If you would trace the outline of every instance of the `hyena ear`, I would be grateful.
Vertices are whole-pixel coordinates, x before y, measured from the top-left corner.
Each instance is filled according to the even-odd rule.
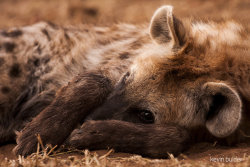
[[[208,82],[203,85],[203,87],[205,95],[203,101],[205,105],[204,107],[207,108],[206,119],[205,125],[210,132],[212,134],[217,137],[225,137],[229,135],[235,131],[239,124],[241,119],[241,115],[242,105],[241,100],[237,92],[231,88],[231,87],[226,84],[222,83],[210,82]]]
[[[156,11],[153,16],[151,20],[150,29],[150,35],[153,40],[157,43],[163,45],[170,46],[172,50],[173,49],[178,48],[184,44],[186,40],[186,36],[185,29],[181,21],[177,19],[177,18],[173,16],[173,7],[171,6],[163,6],[157,10]]]

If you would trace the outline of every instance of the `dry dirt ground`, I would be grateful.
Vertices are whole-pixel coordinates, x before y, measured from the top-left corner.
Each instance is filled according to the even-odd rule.
[[[175,15],[181,18],[190,18],[206,20],[215,20],[232,19],[236,20],[245,26],[249,33],[250,25],[250,0],[159,0],[0,0],[0,28],[3,29],[14,26],[20,26],[34,23],[40,21],[50,21],[60,25],[85,23],[99,25],[109,25],[120,22],[136,23],[136,24],[148,22],[156,8],[164,4],[172,4],[175,8]],[[225,147],[216,145],[216,143],[199,143],[178,157],[174,157],[170,155],[170,159],[149,159],[134,155],[122,153],[114,153],[107,150],[103,150],[89,153],[88,150],[67,152],[60,153],[56,152],[49,153],[48,149],[46,154],[37,153],[24,159],[23,157],[16,157],[11,151],[15,144],[0,146],[0,166],[250,166],[250,146],[243,143],[233,147]]]

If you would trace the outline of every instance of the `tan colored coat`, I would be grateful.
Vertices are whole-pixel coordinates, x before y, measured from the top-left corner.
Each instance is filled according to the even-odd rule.
[[[244,135],[249,133],[250,87],[250,73],[249,36],[242,26],[233,21],[226,21],[218,23],[208,22],[181,21],[172,15],[172,6],[163,6],[156,11],[151,21],[149,29],[144,25],[139,26],[124,24],[120,24],[109,27],[97,27],[85,25],[74,27],[61,27],[48,23],[40,23],[25,27],[2,31],[0,37],[0,137],[0,143],[15,139],[14,129],[19,131],[15,150],[17,154],[27,155],[36,150],[36,139],[34,134],[40,134],[45,144],[59,145],[64,143],[74,147],[99,149],[109,146],[121,151],[138,153],[144,155],[154,157],[165,157],[167,152],[180,153],[191,139],[196,140],[201,133],[200,128],[216,140],[225,139],[230,143],[249,140]],[[126,140],[118,137],[126,133],[130,135]],[[82,127],[76,129],[79,123],[83,123]],[[85,120],[102,120],[87,122]],[[104,121],[114,119],[120,121]]]

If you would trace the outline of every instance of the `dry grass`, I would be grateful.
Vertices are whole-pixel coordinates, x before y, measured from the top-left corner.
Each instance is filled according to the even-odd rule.
[[[74,167],[89,166],[94,167],[99,166],[97,167],[112,166],[126,167],[135,166],[159,166],[157,167],[174,166],[192,167],[199,166],[211,166],[220,167],[227,166],[248,167],[250,163],[250,157],[245,156],[238,160],[234,160],[235,162],[219,162],[211,163],[210,161],[192,160],[186,156],[182,155],[178,158],[177,158],[170,154],[168,160],[164,159],[150,159],[141,157],[137,155],[133,155],[129,157],[118,157],[120,156],[113,157],[109,157],[113,150],[108,151],[103,155],[99,155],[95,152],[91,154],[88,150],[78,151],[77,150],[65,152],[55,152],[50,155],[51,152],[46,149],[41,152],[35,153],[26,158],[20,156],[16,159],[10,160],[6,158],[1,162],[0,161],[0,166],[9,167],[7,166],[18,167],[28,167],[39,166],[43,167],[48,166],[52,167],[56,166],[60,166],[67,167],[65,166]],[[75,155],[70,155],[73,153]]]
[[[20,26],[34,23],[42,20],[49,21],[59,24],[73,24],[88,23],[102,25],[108,25],[119,22],[142,23],[149,21],[155,9],[164,4],[172,4],[175,8],[175,13],[178,17],[185,18],[190,18],[210,20],[235,19],[249,29],[250,27],[250,1],[248,0],[166,0],[0,0],[0,28],[6,28],[14,26]],[[250,146],[241,146],[234,148],[227,148],[219,147],[209,144],[203,144],[195,146],[190,150],[177,158],[170,155],[170,159],[166,160],[160,159],[148,159],[136,155],[117,153],[110,151],[99,151],[96,153],[85,150],[81,151],[77,150],[73,150],[66,152],[60,152],[56,151],[52,148],[46,148],[42,147],[43,151],[35,153],[27,158],[21,157],[15,157],[11,152],[13,145],[4,146],[0,147],[0,166],[8,167],[13,166],[21,167],[44,166],[135,166],[197,166],[234,166],[241,167],[250,166]],[[239,162],[225,162],[227,158],[235,158],[234,161],[241,161]],[[221,162],[211,162],[212,159]]]

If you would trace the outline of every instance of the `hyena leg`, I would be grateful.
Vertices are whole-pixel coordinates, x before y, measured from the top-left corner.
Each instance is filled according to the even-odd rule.
[[[30,99],[24,104],[20,110],[15,116],[15,120],[17,121],[21,121],[21,122],[25,121],[27,122],[31,121],[32,118],[36,116],[52,102],[55,97],[55,91],[51,90],[53,91],[44,91],[38,94],[37,94]],[[24,127],[17,127],[18,131],[19,130]]]
[[[37,139],[35,134],[40,134],[42,140],[44,144],[61,145],[70,134],[73,130],[93,109],[101,104],[105,99],[110,92],[112,88],[111,81],[100,73],[85,73],[78,76],[71,81],[68,85],[61,88],[57,93],[55,98],[50,105],[43,110],[43,111],[24,127],[24,128],[17,137],[17,145],[14,150],[17,155],[23,155],[25,156],[35,151],[37,146]]]
[[[1,124],[0,129],[0,144],[2,144],[8,142],[15,142],[16,136],[15,131],[19,131],[23,128],[25,123],[29,122],[32,118],[40,113],[43,109],[49,105],[54,98],[55,96],[55,92],[50,90],[39,93],[36,86],[32,86],[23,91],[20,95],[16,100],[14,104],[16,105],[14,105],[9,113],[7,118],[5,118],[5,122]]]
[[[27,121],[31,120],[31,118],[37,115],[45,108],[50,104],[55,97],[55,91],[53,90],[40,90],[42,86],[38,84],[34,84],[34,85],[28,88],[24,91],[21,94],[17,99],[15,102],[11,112],[11,116],[17,121]]]
[[[170,124],[161,125],[151,124],[135,124],[133,123],[115,120],[105,120],[103,121],[88,121],[84,123],[79,129],[75,129],[68,138],[65,143],[66,147],[71,147],[81,149],[87,148],[88,149],[102,149],[113,148],[117,151],[140,154],[141,155],[154,158],[164,158],[168,157],[168,152],[176,155],[180,153],[188,147],[189,140],[189,136],[187,130],[183,128],[176,125]]]
[[[40,93],[35,95],[29,99],[26,103],[24,103],[20,109],[14,117],[14,122],[12,126],[13,131],[19,131],[24,128],[25,124],[26,124],[29,122],[42,111],[52,102],[55,97],[55,91],[44,91]],[[16,140],[16,136],[15,134],[15,138]]]

